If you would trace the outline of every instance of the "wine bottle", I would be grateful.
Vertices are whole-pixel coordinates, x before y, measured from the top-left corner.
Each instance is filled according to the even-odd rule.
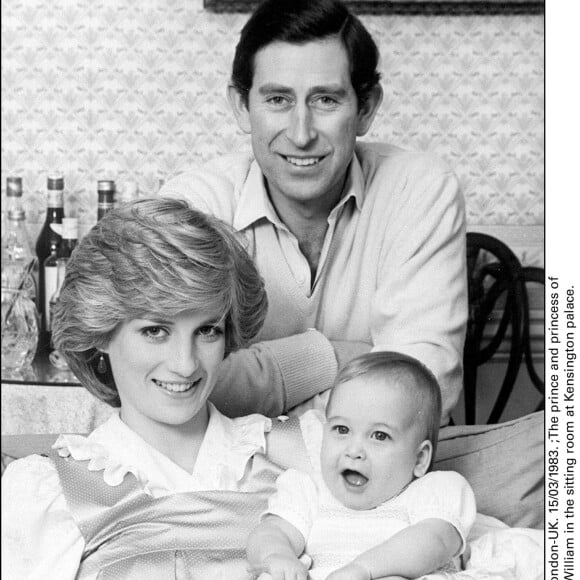
[[[115,182],[111,180],[99,180],[97,183],[98,203],[97,210],[97,221],[101,219],[108,211],[114,207],[115,197]]]
[[[39,309],[41,317],[41,335],[40,340],[41,346],[45,346],[46,342],[43,335],[47,333],[49,329],[47,322],[50,297],[54,292],[57,284],[56,275],[56,263],[49,262],[47,271],[47,261],[50,257],[55,258],[61,240],[60,229],[54,225],[60,226],[64,215],[63,197],[64,193],[64,176],[60,173],[50,173],[47,180],[47,210],[45,220],[37,239],[35,248],[39,263]]]

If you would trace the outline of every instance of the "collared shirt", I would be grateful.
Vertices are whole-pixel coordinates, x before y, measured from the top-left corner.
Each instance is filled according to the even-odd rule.
[[[264,177],[258,165],[255,161],[251,163],[247,178],[243,184],[238,202],[235,211],[232,224],[237,231],[244,232],[251,238],[251,228],[258,228],[260,220],[266,220],[273,225],[276,231],[281,250],[291,270],[297,284],[306,296],[310,296],[312,283],[310,266],[305,256],[301,253],[297,239],[280,219],[269,197],[264,182]],[[337,224],[344,208],[352,199],[360,212],[364,199],[364,180],[358,159],[354,156],[347,178],[342,196],[337,204],[331,211],[327,219],[328,226],[321,253],[315,284],[320,277]]]
[[[252,347],[232,354],[224,363],[212,400],[228,415],[236,416],[258,411],[273,417],[331,387],[337,370],[336,347],[348,345],[355,351],[395,350],[418,358],[432,370],[440,382],[443,402],[442,424],[446,423],[462,389],[462,358],[467,316],[467,281],[465,257],[465,211],[456,176],[438,159],[428,154],[407,152],[386,144],[358,143],[348,170],[343,197],[328,217],[328,227],[314,285],[310,279],[310,269],[296,238],[279,219],[269,198],[259,166],[250,153],[225,156],[207,164],[204,168],[184,173],[168,182],[160,194],[180,198],[234,226],[246,238],[247,246],[265,282],[270,308],[263,328]]]

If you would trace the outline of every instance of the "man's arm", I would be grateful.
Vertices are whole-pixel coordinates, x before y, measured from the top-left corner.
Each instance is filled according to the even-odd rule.
[[[464,206],[456,177],[441,164],[430,162],[430,156],[409,167],[409,172],[418,174],[409,176],[407,188],[396,207],[390,206],[393,215],[384,233],[383,244],[384,259],[379,265],[379,279],[371,325],[374,350],[397,350],[418,358],[432,370],[440,384],[443,404],[442,424],[446,424],[462,390],[462,363],[467,315],[467,286]]]
[[[366,343],[343,341],[330,342],[323,334],[314,329],[302,333],[274,340],[264,341],[231,354],[223,363],[212,400],[221,411],[229,416],[240,416],[255,412],[259,412],[269,416],[279,415],[331,387],[338,367],[358,355],[370,351],[371,345]],[[242,155],[214,161],[210,166],[177,176],[164,185],[158,195],[185,200],[192,206],[232,224],[234,219],[236,206],[236,191],[244,181],[251,158]]]
[[[328,575],[327,580],[368,580],[394,576],[406,578],[416,578],[435,571],[457,555],[462,545],[462,540],[456,528],[450,523],[444,520],[434,518],[427,519],[408,527],[394,535],[388,540],[363,553],[346,566]]]

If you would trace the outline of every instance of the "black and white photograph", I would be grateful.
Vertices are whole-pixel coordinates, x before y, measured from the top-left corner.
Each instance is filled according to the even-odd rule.
[[[574,92],[550,78],[573,76],[574,8],[551,20],[543,0],[225,0],[2,0],[2,162],[1,575],[8,580],[43,579],[373,580],[554,580],[574,578],[576,567],[575,271],[578,212],[574,209],[574,145],[560,131],[578,134]],[[546,36],[558,45],[551,58]]]

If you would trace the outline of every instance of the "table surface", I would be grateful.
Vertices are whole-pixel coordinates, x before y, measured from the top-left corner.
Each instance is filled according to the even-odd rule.
[[[47,352],[39,352],[34,360],[31,368],[19,371],[2,369],[1,376],[1,434],[88,433],[104,421],[114,412],[113,408],[100,401],[86,390],[70,370],[56,368],[50,363]]]
[[[49,360],[49,352],[40,350],[37,354],[30,368],[17,370],[1,368],[1,383],[50,386],[79,386],[80,383],[76,376],[67,368],[62,369],[54,367]]]

